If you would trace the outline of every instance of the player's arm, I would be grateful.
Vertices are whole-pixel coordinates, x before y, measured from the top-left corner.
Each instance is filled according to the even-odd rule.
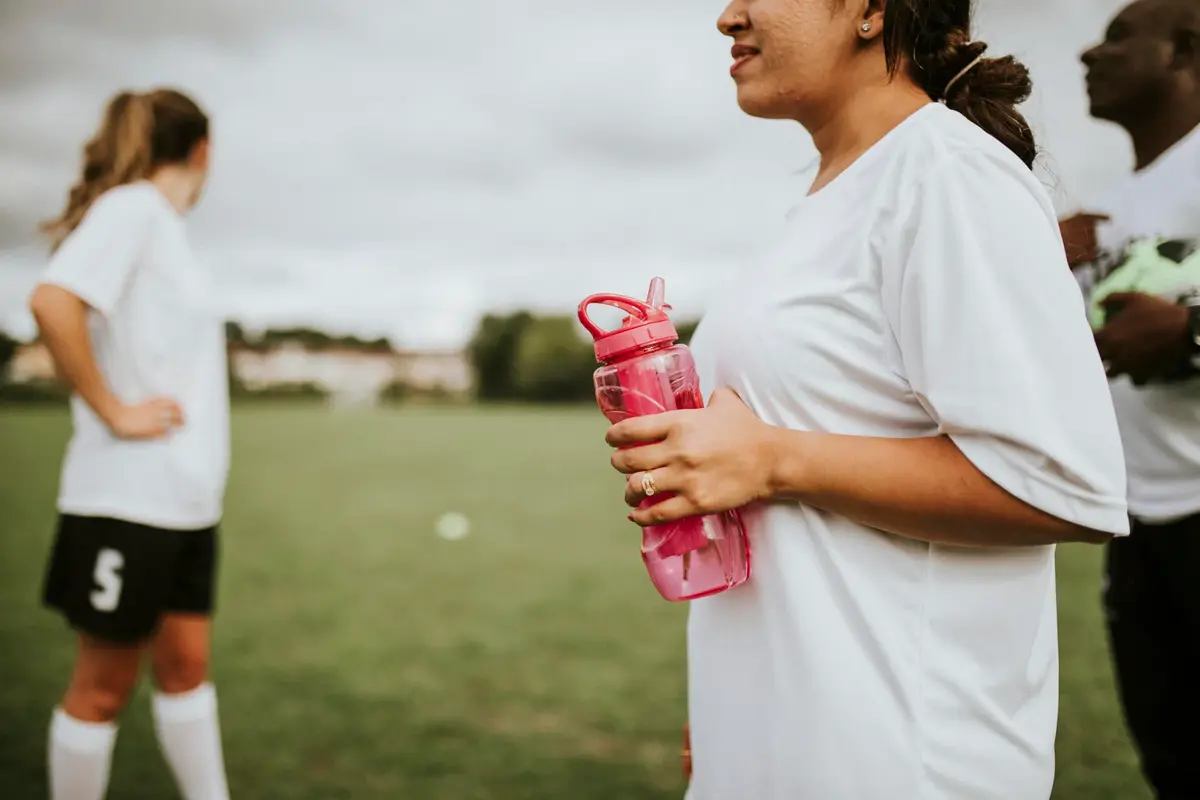
[[[66,289],[52,284],[40,284],[34,291],[29,302],[29,308],[37,324],[41,337],[54,360],[58,373],[91,408],[104,423],[111,428],[121,404],[108,387],[95,362],[87,321],[89,307],[86,302]]]
[[[1096,261],[1100,252],[1097,230],[1098,223],[1109,221],[1109,217],[1103,214],[1084,212],[1060,220],[1059,226],[1069,265],[1072,270]]]
[[[147,438],[161,436],[183,421],[181,411],[174,401],[158,397],[135,405],[126,405],[108,386],[95,360],[88,322],[91,311],[110,318],[119,308],[133,277],[150,229],[154,206],[144,192],[118,188],[98,199],[80,223],[55,252],[43,278],[30,297],[29,307],[59,373],[117,438]]]
[[[60,286],[44,283],[37,287],[30,298],[29,307],[37,323],[41,337],[55,362],[57,372],[88,405],[117,438],[140,439],[161,437],[184,422],[182,412],[177,403],[168,398],[155,398],[133,405],[126,405],[111,391],[96,363],[88,327],[89,306],[85,301]]]
[[[1111,377],[1127,374],[1137,386],[1155,379],[1177,379],[1195,374],[1197,353],[1196,334],[1200,329],[1193,320],[1197,314],[1188,303],[1175,303],[1153,295],[1137,292],[1109,294],[1102,302],[1108,322],[1096,335],[1097,346]]]

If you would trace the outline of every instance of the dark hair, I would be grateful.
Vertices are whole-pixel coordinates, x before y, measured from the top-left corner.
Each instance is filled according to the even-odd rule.
[[[186,161],[198,143],[208,138],[209,118],[192,99],[175,89],[159,89],[144,93],[121,91],[108,102],[99,129],[85,145],[80,177],[71,189],[63,212],[57,217],[42,224],[40,229],[50,236],[55,249],[76,228],[96,198],[111,188],[150,177],[159,166]]]
[[[1016,106],[1028,99],[1033,88],[1027,67],[1012,56],[983,59],[954,82],[955,77],[987,50],[987,43],[972,41],[971,34],[972,0],[888,0],[885,7],[883,39],[888,68],[894,76],[902,67],[907,67],[910,77],[934,99],[943,101],[950,108],[961,113],[1006,146],[1031,168],[1037,155],[1036,141],[1031,128]]]

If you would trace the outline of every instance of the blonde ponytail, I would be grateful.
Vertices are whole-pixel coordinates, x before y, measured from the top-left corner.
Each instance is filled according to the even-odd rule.
[[[101,151],[101,158],[108,160],[107,179],[111,182],[108,188],[148,177],[152,161],[152,139],[154,128],[154,115],[149,100],[145,95],[134,93],[123,93],[115,98],[112,106],[118,106],[106,115],[106,128],[111,127],[111,148],[106,144]],[[119,104],[120,98],[124,98],[124,104]]]
[[[52,252],[78,226],[95,200],[108,189],[149,178],[156,167],[168,160],[181,160],[175,140],[186,138],[188,150],[207,135],[207,118],[189,98],[173,90],[159,90],[145,94],[125,90],[114,96],[107,105],[100,128],[86,144],[83,153],[83,167],[79,178],[69,192],[65,207],[60,216],[42,223],[40,230],[51,238]],[[162,146],[156,146],[156,139],[161,139],[160,109],[168,119],[168,153],[156,153]]]

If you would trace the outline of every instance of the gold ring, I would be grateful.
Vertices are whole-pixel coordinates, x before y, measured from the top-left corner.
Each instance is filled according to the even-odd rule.
[[[641,486],[643,493],[646,497],[653,497],[657,492],[657,490],[652,473],[648,471],[642,473]]]

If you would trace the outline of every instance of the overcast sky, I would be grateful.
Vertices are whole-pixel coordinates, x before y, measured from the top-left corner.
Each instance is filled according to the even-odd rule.
[[[230,313],[254,325],[315,323],[339,332],[392,336],[399,345],[441,347],[462,344],[480,312],[493,308],[568,309],[593,291],[641,292],[655,273],[667,278],[668,297],[682,314],[693,314],[753,259],[804,185],[795,177],[815,156],[804,132],[794,124],[747,119],[739,112],[728,71],[729,44],[714,28],[723,3],[686,0],[130,0],[0,0],[0,323],[23,336],[33,331],[22,307],[46,256],[34,232],[37,220],[56,213],[78,166],[80,150],[113,90],[171,84],[182,86],[212,112],[215,160],[209,193],[192,219],[193,244],[219,277]],[[1014,52],[1031,66],[1039,90],[1026,109],[1041,137],[1057,200],[1065,210],[1130,165],[1125,137],[1087,119],[1078,53],[1102,32],[1121,0],[981,0],[976,37],[990,41],[993,53]]]

